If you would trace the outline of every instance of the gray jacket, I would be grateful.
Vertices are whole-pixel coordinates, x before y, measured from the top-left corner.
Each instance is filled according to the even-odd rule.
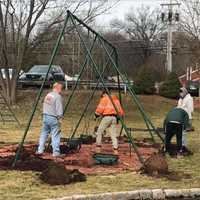
[[[55,92],[51,92],[47,94],[44,100],[43,105],[43,114],[50,115],[50,116],[54,116],[59,119],[63,117],[63,104],[61,95]]]

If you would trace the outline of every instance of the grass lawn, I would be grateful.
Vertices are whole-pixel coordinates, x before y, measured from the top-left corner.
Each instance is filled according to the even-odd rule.
[[[35,200],[66,196],[73,194],[102,193],[100,192],[121,191],[132,190],[142,188],[183,188],[200,187],[200,126],[199,122],[200,118],[200,112],[196,111],[194,115],[194,119],[193,123],[195,127],[195,132],[188,133],[188,146],[194,153],[193,157],[189,157],[178,159],[167,158],[170,170],[178,172],[184,172],[190,175],[192,177],[178,181],[170,181],[165,178],[153,178],[134,172],[125,172],[120,174],[102,175],[91,175],[87,177],[87,182],[79,183],[63,186],[50,186],[41,182],[38,176],[39,173],[28,171],[24,172],[18,171],[0,171],[0,199],[8,200],[13,199],[33,199]],[[13,124],[0,125],[0,145],[6,145],[3,143],[15,143],[20,141],[26,124],[31,111],[36,92],[30,91],[21,91],[18,97],[18,105],[13,108],[15,111],[17,116],[22,123],[21,128]],[[156,126],[160,127],[167,112],[170,108],[176,104],[176,101],[167,99],[157,96],[140,96],[141,101],[144,106],[146,111]],[[69,136],[77,121],[85,102],[87,102],[88,95],[87,91],[77,92],[70,106],[63,121],[62,132],[63,136]],[[141,117],[135,105],[133,105],[130,96],[123,96],[123,101],[126,113],[125,121],[128,127],[145,127]],[[93,113],[99,97],[98,93],[93,100],[87,114],[78,130],[78,134],[92,131],[97,122],[93,122]],[[38,141],[41,125],[41,101],[35,116],[29,132],[26,141]],[[144,133],[133,133],[133,137],[149,137],[149,135]],[[67,93],[63,96],[68,97]]]

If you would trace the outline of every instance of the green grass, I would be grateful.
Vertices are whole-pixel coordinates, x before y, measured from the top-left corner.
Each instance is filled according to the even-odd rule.
[[[183,188],[200,187],[200,137],[199,112],[195,112],[194,119],[194,124],[196,131],[189,134],[188,137],[189,148],[194,152],[194,156],[185,158],[177,159],[168,158],[168,163],[171,170],[179,173],[183,172],[188,174],[192,177],[178,181],[171,181],[165,178],[154,178],[134,172],[125,172],[120,174],[102,175],[91,175],[87,177],[87,182],[74,184],[63,186],[50,186],[41,182],[39,178],[39,173],[30,171],[26,172],[16,171],[0,171],[0,199],[8,200],[13,199],[35,199],[44,199],[56,197],[60,197],[75,194],[101,193],[102,192],[121,191],[132,190],[144,188]],[[20,141],[26,124],[32,108],[33,100],[37,93],[30,91],[24,91],[18,95],[18,105],[13,108],[15,111],[17,116],[22,123],[21,128],[13,124],[0,126],[1,142],[10,143],[15,143]],[[176,101],[156,96],[140,96],[141,101],[152,120],[156,126],[161,126],[164,118],[169,109],[176,104]],[[78,92],[69,109],[64,120],[62,130],[63,136],[69,135],[77,120],[86,101],[88,96],[88,92]],[[130,96],[123,96],[123,100],[126,113],[125,122],[131,127],[145,127],[141,117],[137,110],[136,106],[132,104]],[[38,108],[29,132],[26,141],[38,141],[41,125],[41,101]],[[98,101],[99,96],[96,95],[89,109],[87,116],[90,123],[89,132],[91,132],[96,124],[92,119],[93,115],[92,114]],[[84,120],[78,131],[78,134],[86,131]],[[133,137],[148,137],[148,135],[143,133],[135,133]],[[65,93],[65,97],[70,94]]]

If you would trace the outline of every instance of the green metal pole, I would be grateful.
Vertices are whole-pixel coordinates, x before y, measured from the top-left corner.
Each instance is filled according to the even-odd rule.
[[[148,129],[151,134],[151,128],[148,126],[150,125],[155,133],[156,133],[163,143],[164,141],[164,140],[162,136],[160,134],[156,129],[146,113],[145,112],[143,107],[142,106],[142,105],[139,100],[134,90],[130,87],[131,91],[129,89],[129,91],[131,94],[134,100],[134,101],[138,101],[134,103],[136,103],[137,104],[140,111],[143,116],[144,119]],[[131,85],[130,80],[129,80],[127,75],[125,71],[124,71],[126,79],[129,84],[130,85]],[[116,49],[115,48],[115,53],[117,53]]]
[[[152,128],[156,134],[160,137],[160,138],[164,143],[164,141],[160,134],[159,135],[151,121],[146,114],[143,108],[139,102],[137,98],[135,92],[134,94],[133,90],[130,85],[130,82],[127,76],[126,78],[127,80],[125,81],[125,80],[120,71],[115,64],[114,60],[113,59],[109,54],[107,49],[106,48],[104,44],[103,43],[104,48],[107,53],[107,54],[110,58],[113,64],[118,72],[121,76],[123,80],[123,82],[125,82],[129,81],[128,82],[127,87],[132,96],[134,101],[138,107],[140,111],[141,112],[143,117],[145,121],[145,123],[148,122],[146,123],[150,122],[149,123],[152,127]],[[153,138],[153,134],[151,134],[151,131],[150,133],[152,137],[153,141],[156,141]],[[100,39],[101,41],[101,38]],[[115,50],[116,52],[116,49]],[[148,126],[147,127],[148,129]]]
[[[133,98],[133,99],[138,107],[146,124],[147,128],[148,129],[154,143],[155,143],[155,138],[154,140],[153,134],[150,127],[151,126],[155,134],[156,133],[158,135],[162,142],[164,141],[162,137],[159,132],[158,133],[150,119],[148,117],[144,110],[144,109],[141,104],[135,92],[132,88],[131,86],[129,92],[130,92]],[[125,73],[127,81],[128,81],[129,85],[131,85],[131,84],[126,73]]]
[[[76,133],[77,130],[84,116],[87,111],[88,107],[89,106],[92,99],[97,89],[100,82],[100,80],[99,78],[97,84],[93,90],[93,91],[90,97],[89,98],[87,103],[81,115],[75,128],[71,136],[70,135],[70,139],[72,139]],[[107,62],[104,68],[102,73],[100,74],[103,75],[105,71],[105,70],[107,67],[109,63],[110,62]],[[111,54],[112,54],[115,52],[113,51]]]
[[[117,72],[117,77],[118,87],[119,99],[122,106],[122,98],[120,84],[120,76],[118,72],[119,71],[115,71]],[[119,69],[118,55],[118,54],[115,53],[115,57],[114,60],[117,68]]]
[[[117,72],[117,78],[118,86],[119,100],[123,108],[122,96],[121,94],[120,81],[120,76],[118,72],[119,71],[115,71]],[[119,69],[118,54],[117,55],[115,50],[115,55],[114,60],[118,69]],[[121,137],[123,129],[123,125],[120,130],[120,132],[119,136]]]
[[[103,47],[109,57],[113,60],[111,60],[113,64],[116,68],[118,70],[116,70],[119,76],[120,76],[119,72],[119,68],[116,62],[117,61],[114,61],[112,57],[110,57],[110,54],[109,56],[108,51],[104,43],[104,41],[102,41],[102,43]],[[145,122],[151,136],[153,142],[155,143],[155,140],[153,135],[151,131],[145,115],[142,111],[141,113],[143,118]],[[115,58],[118,58],[118,55],[115,48]],[[122,129],[121,130],[122,132]]]
[[[65,19],[63,27],[60,33],[55,46],[49,63],[49,67],[43,82],[38,93],[35,103],[33,107],[32,113],[31,114],[26,128],[23,135],[21,142],[19,144],[17,152],[14,160],[12,164],[12,167],[15,167],[16,163],[19,158],[21,151],[23,147],[24,142],[30,127],[32,121],[38,104],[46,81],[50,70],[56,54],[58,50],[60,42],[64,32],[66,26],[69,18],[69,15],[67,15]]]
[[[65,114],[70,103],[76,89],[78,85],[79,81],[81,77],[88,62],[88,55],[86,55],[86,58],[83,65],[82,64],[81,70],[78,77],[74,87],[72,91],[70,96],[69,97],[67,102],[64,107],[64,114]],[[94,47],[97,37],[95,37],[93,42],[90,48],[89,52],[91,53]]]
[[[76,28],[76,23],[74,22],[73,15],[70,15],[70,17],[74,25],[81,40],[84,46],[84,47],[88,53],[88,54],[93,65],[93,70],[94,68],[95,73],[97,73],[100,78],[101,81],[103,85],[105,90],[107,91],[109,98],[112,103],[112,104],[116,111],[118,116],[119,116],[120,121],[129,139],[133,148],[134,149],[136,154],[138,157],[139,161],[143,164],[144,164],[144,160],[143,157],[142,157],[137,149],[137,147],[134,142],[132,138],[130,137],[129,132],[122,118],[121,116],[120,118],[119,112],[116,106],[113,101],[110,93],[108,89],[105,84],[100,72],[98,71],[98,67],[91,56],[91,53],[90,55],[89,50],[83,39],[83,38],[80,33],[77,27]]]
[[[68,10],[67,13],[71,15],[78,23],[83,25],[83,26],[87,28],[87,30],[89,30],[91,32],[95,35],[96,35],[106,42],[106,43],[114,49],[115,47],[109,42],[98,33],[94,30],[91,28],[85,23],[73,14]]]

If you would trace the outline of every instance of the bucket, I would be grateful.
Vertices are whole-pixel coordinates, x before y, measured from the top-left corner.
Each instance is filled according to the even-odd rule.
[[[82,134],[81,133],[80,137],[82,144],[93,144],[95,142],[95,138],[90,135]]]
[[[81,150],[81,143],[82,145],[81,140],[80,138],[68,138],[66,139],[65,140],[65,144],[64,149],[61,150],[65,152],[65,153],[74,152],[79,152],[80,148]]]

